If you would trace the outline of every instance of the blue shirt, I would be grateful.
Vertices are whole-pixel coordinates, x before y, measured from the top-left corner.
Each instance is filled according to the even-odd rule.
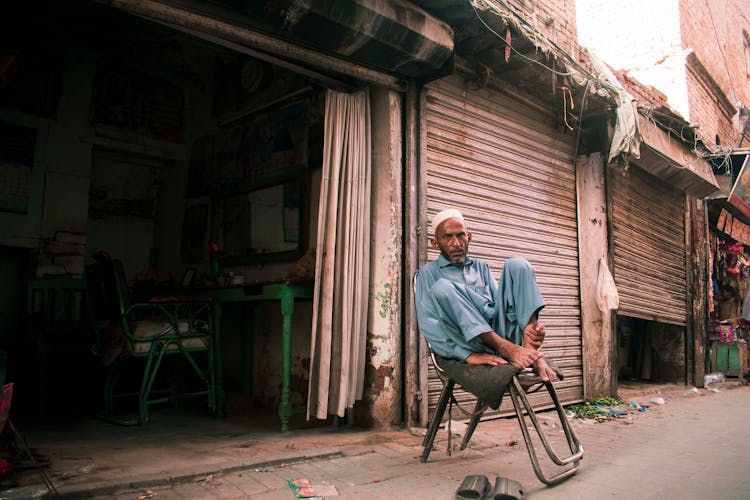
[[[486,352],[496,354],[494,350],[484,344],[478,336],[482,333],[494,331],[493,325],[497,322],[497,284],[491,274],[489,266],[483,261],[467,257],[463,265],[453,264],[441,254],[439,258],[425,265],[419,272],[416,279],[415,299],[417,316],[420,331],[429,342],[433,351],[441,356],[465,361],[472,352]]]

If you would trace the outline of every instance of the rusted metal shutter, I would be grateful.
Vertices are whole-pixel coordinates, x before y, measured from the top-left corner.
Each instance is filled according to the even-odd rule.
[[[616,314],[682,326],[687,324],[685,233],[685,209],[684,194],[632,164],[626,172],[620,168],[610,168],[608,178],[609,189],[612,202],[612,236],[614,244],[614,276],[619,295],[619,308]]]
[[[466,90],[461,77],[454,76],[431,83],[425,91],[423,132],[426,179],[426,220],[445,207],[459,207],[464,213],[469,231],[473,234],[469,255],[486,260],[498,279],[505,261],[512,256],[523,256],[532,263],[546,304],[540,318],[546,328],[545,355],[563,369],[566,378],[556,386],[562,401],[569,402],[579,401],[583,398],[579,274],[574,157],[574,138],[555,129],[547,116],[497,91],[486,89],[475,91]],[[432,416],[442,384],[430,366],[428,380],[428,409]],[[470,394],[457,390],[458,402],[474,400]],[[506,412],[512,407],[507,399],[499,411]],[[430,249],[428,260],[436,258],[438,253]],[[543,396],[537,396],[536,404],[544,404]]]

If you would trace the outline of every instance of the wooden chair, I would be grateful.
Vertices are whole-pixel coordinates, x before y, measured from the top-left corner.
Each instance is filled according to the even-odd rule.
[[[544,382],[529,368],[512,377],[506,393],[511,399],[535,474],[540,481],[549,486],[557,484],[577,473],[584,451],[567,419],[565,411],[560,402],[552,382]],[[537,417],[536,412],[526,395],[546,388],[551,398],[565,436],[570,455],[561,458],[553,448]],[[457,404],[453,393],[457,382],[450,377],[441,366],[428,341],[427,343],[432,364],[442,383],[442,389],[435,412],[429,424],[422,443],[423,451],[420,457],[420,462],[426,462],[432,449],[436,435],[448,405]],[[544,448],[548,458],[556,465],[565,469],[549,475],[542,470],[537,452],[527,425],[524,413],[528,416]],[[487,407],[483,402],[477,400],[460,446],[461,451],[466,448]],[[448,425],[449,434],[448,453],[450,456],[450,423],[452,416],[449,410]],[[412,282],[416,285],[416,273]],[[416,296],[416,286],[413,288]]]
[[[89,350],[94,341],[86,284],[83,278],[77,278],[67,275],[54,275],[30,279],[28,284],[27,303],[27,322],[30,345],[34,351],[33,375],[32,373],[36,411],[41,414],[47,405],[52,394],[49,387],[56,378],[51,371],[57,369],[62,370],[66,367],[77,367],[88,358],[94,359]],[[80,391],[85,390],[71,380],[69,385]],[[65,375],[71,377],[71,372],[68,368]],[[72,396],[70,400],[81,399]]]
[[[215,345],[212,341],[212,304],[209,298],[187,298],[155,297],[145,303],[131,303],[121,261],[99,258],[97,262],[86,267],[86,274],[100,337],[100,353],[110,364],[104,387],[105,398],[104,411],[99,414],[100,418],[124,425],[145,424],[149,419],[149,406],[170,402],[180,404],[185,398],[204,397],[211,411],[216,412],[216,392],[213,365]],[[125,398],[136,399],[138,412],[135,418],[120,417],[116,412],[114,402]],[[122,375],[127,365],[139,362],[142,369],[140,384],[133,390],[127,390],[127,378]],[[174,373],[169,373],[164,370],[167,359],[175,360]],[[188,375],[193,376],[193,387],[186,387]]]

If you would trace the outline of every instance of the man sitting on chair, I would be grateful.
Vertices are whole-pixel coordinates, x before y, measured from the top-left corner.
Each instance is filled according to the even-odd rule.
[[[417,276],[415,295],[419,329],[428,341],[442,368],[452,378],[490,407],[497,410],[510,379],[521,370],[531,367],[543,381],[556,380],[559,374],[544,359],[541,347],[545,335],[544,328],[538,321],[538,313],[545,305],[537,284],[533,269],[526,259],[512,258],[505,262],[499,285],[492,276],[488,265],[484,261],[468,257],[468,248],[472,238],[460,210],[448,209],[440,212],[432,220],[434,236],[431,240],[432,247],[440,251],[440,257],[422,267]]]

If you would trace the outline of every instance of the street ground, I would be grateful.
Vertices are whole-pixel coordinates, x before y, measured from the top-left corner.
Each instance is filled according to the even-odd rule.
[[[481,422],[468,448],[446,455],[447,433],[442,429],[427,463],[418,462],[424,429],[369,431],[334,426],[278,433],[249,431],[240,424],[210,418],[211,428],[186,427],[178,430],[168,418],[156,419],[134,434],[134,430],[88,423],[85,432],[70,431],[65,437],[52,430],[29,429],[25,436],[32,446],[50,458],[48,473],[59,491],[68,498],[177,499],[249,498],[266,499],[295,498],[288,479],[308,479],[325,498],[349,499],[452,499],[464,476],[471,474],[485,475],[492,483],[498,475],[521,482],[527,498],[557,498],[595,499],[619,497],[651,499],[750,498],[750,466],[747,452],[750,441],[750,387],[731,379],[710,390],[674,385],[621,385],[620,399],[648,405],[646,412],[628,411],[625,416],[599,423],[573,418],[573,426],[586,451],[579,473],[560,485],[550,488],[541,483],[534,474],[515,418],[505,418]],[[27,477],[27,485],[0,492],[1,498],[26,498],[46,491],[40,480]],[[551,413],[542,415],[554,446],[565,444],[559,426]],[[462,424],[454,421],[453,433],[461,433]],[[662,398],[665,404],[652,403]]]

